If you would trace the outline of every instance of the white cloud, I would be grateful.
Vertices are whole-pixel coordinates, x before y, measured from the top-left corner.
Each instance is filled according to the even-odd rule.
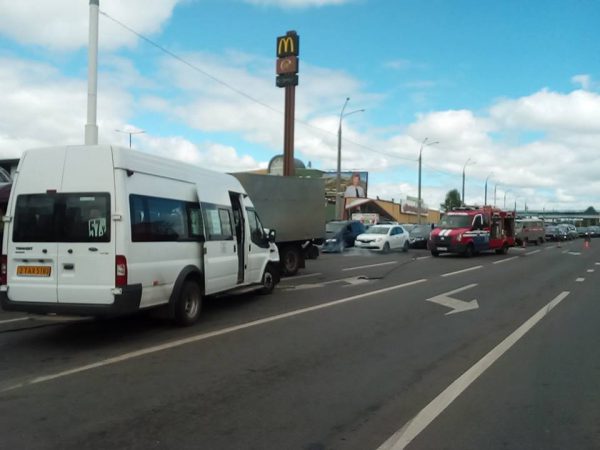
[[[38,45],[61,51],[70,51],[86,46],[88,41],[89,11],[89,2],[85,0],[60,0],[46,1],[24,0],[0,0],[0,34],[24,44]],[[181,0],[101,0],[100,9],[143,34],[152,34],[160,31],[161,27],[170,17],[174,8]],[[101,15],[99,29],[101,47],[110,49],[122,46],[133,46],[137,41],[137,37]]]
[[[576,75],[571,78],[571,81],[575,84],[576,84],[580,85],[583,90],[589,90],[592,86],[592,80],[590,76],[591,75],[583,74],[579,74],[581,75]]]

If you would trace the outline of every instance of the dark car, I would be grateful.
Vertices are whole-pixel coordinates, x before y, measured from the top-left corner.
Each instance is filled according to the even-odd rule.
[[[549,241],[563,241],[567,240],[567,234],[565,229],[555,225],[547,225],[545,228],[545,239]]]
[[[591,237],[596,237],[600,236],[600,226],[589,226],[588,228],[588,232]]]
[[[431,232],[431,226],[427,224],[419,224],[417,225],[412,225],[409,230],[409,240],[411,248],[421,248],[426,249],[428,240]]]
[[[322,251],[325,252],[343,252],[346,247],[353,247],[357,236],[365,232],[365,227],[361,222],[355,221],[331,221],[326,224],[326,236]]]

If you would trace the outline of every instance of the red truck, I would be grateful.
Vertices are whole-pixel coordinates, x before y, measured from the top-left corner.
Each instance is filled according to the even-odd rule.
[[[507,252],[509,247],[515,246],[515,214],[511,211],[504,211],[490,206],[478,207],[462,206],[445,213],[437,227],[432,230],[427,246],[435,258],[441,253],[456,253],[469,257],[480,252],[495,250],[499,255]]]

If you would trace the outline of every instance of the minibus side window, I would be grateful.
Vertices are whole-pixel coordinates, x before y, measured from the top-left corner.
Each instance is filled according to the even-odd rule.
[[[202,211],[206,233],[206,240],[210,241],[227,240],[233,240],[233,232],[231,216],[232,216],[232,212],[230,208],[209,203],[202,203]]]
[[[188,206],[189,202],[178,200],[130,194],[130,208],[132,239],[133,242],[155,242],[176,241],[190,239],[188,212]],[[200,220],[199,225],[200,233],[202,233]]]
[[[268,248],[269,244],[264,234],[264,230],[256,213],[254,209],[246,209],[247,213],[249,222],[250,232],[251,241],[258,246],[264,248]]]

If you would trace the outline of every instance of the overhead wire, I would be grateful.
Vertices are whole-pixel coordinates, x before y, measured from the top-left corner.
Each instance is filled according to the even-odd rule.
[[[284,115],[284,112],[253,96],[239,89],[227,82],[215,76],[193,63],[180,56],[156,42],[127,25],[121,21],[113,17],[104,11],[99,10],[100,14],[112,21],[150,45],[185,65],[193,70],[198,72],[217,83],[242,96],[248,100],[264,107],[280,115]],[[415,159],[403,157],[392,153],[379,150],[369,146],[346,138],[342,138],[344,142],[351,144],[369,151],[393,158],[408,161],[418,161]],[[303,125],[311,129],[330,135],[336,136],[337,133],[314,125],[301,119],[296,118],[295,122]]]

